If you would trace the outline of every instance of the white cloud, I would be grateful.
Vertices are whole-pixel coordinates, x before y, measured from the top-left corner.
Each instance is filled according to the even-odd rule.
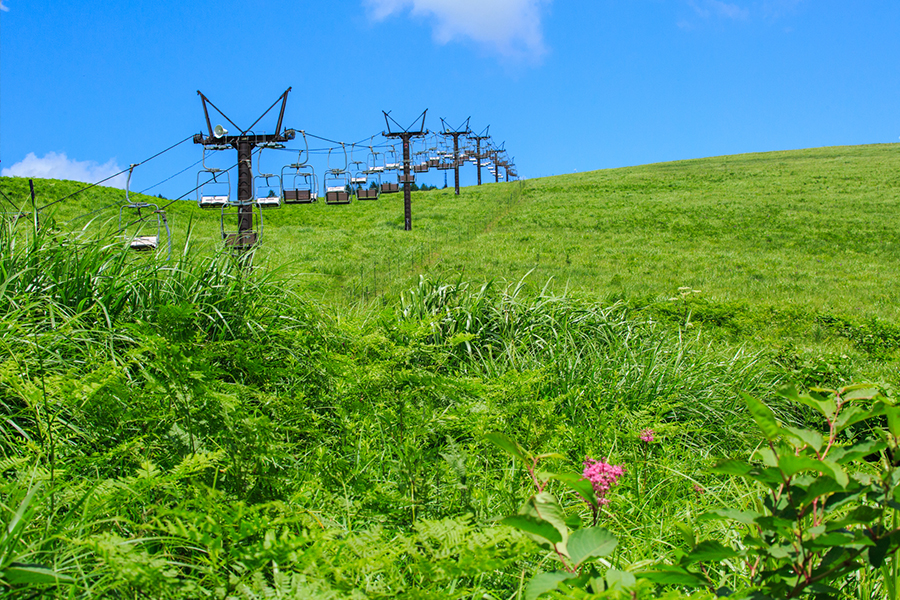
[[[731,4],[718,0],[689,0],[689,4],[701,18],[707,19],[712,16],[736,20],[747,19],[750,15],[749,9],[740,7],[736,4]]]
[[[438,43],[445,44],[457,38],[468,38],[489,47],[507,57],[538,59],[546,52],[541,25],[541,19],[544,5],[548,5],[553,0],[362,0],[371,17],[379,21],[408,9],[415,16],[430,18],[433,22],[433,36]]]
[[[7,12],[9,11],[9,8],[3,4],[2,0],[0,0],[0,11]]]
[[[797,9],[805,0],[764,0],[762,6],[763,15],[768,18],[777,19],[794,13]]]
[[[40,159],[33,153],[28,153],[22,161],[0,171],[1,176],[29,177],[53,179],[62,179],[93,183],[100,181],[122,170],[113,158],[101,165],[94,161],[79,161],[69,159],[65,153],[58,153],[50,151]],[[105,186],[124,188],[126,183],[127,175],[123,174],[104,182]]]

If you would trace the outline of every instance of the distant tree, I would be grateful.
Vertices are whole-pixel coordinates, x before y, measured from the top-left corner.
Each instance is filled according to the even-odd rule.
[[[272,197],[276,197],[276,193],[275,192],[273,189],[270,189],[267,197],[272,198]]]

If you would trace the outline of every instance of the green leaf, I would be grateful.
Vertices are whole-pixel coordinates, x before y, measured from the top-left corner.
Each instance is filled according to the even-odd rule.
[[[885,406],[885,414],[887,418],[889,431],[894,438],[900,438],[900,408],[891,406]]]
[[[835,462],[825,459],[821,460],[804,456],[798,456],[788,453],[779,456],[778,466],[785,475],[785,476],[790,477],[802,471],[814,471],[829,476],[843,488],[847,486],[849,482],[849,478],[840,466]]]
[[[797,473],[805,470],[820,471],[821,466],[818,460],[802,456],[797,456],[792,453],[786,453],[778,457],[778,466],[786,477],[791,477]]]
[[[696,545],[696,534],[691,526],[682,522],[675,522],[674,525],[678,531],[686,545],[689,549],[693,549]]]
[[[636,583],[636,579],[634,575],[628,572],[619,570],[611,567],[606,573],[605,577],[607,586],[610,590],[624,590],[631,587]]]
[[[879,389],[868,384],[864,383],[850,385],[844,388],[842,396],[845,402],[847,401],[860,399],[869,400],[876,398],[880,395]]]
[[[640,578],[648,580],[655,583],[669,585],[681,585],[695,587],[704,587],[709,585],[708,581],[700,575],[692,573],[683,568],[674,566],[667,566],[663,565],[654,570],[640,572],[636,574]]]
[[[526,586],[524,596],[526,600],[535,600],[545,593],[555,590],[560,582],[575,576],[565,572],[557,571],[538,573],[530,580]]]
[[[575,531],[570,535],[566,546],[571,560],[576,567],[588,558],[605,556],[614,550],[617,544],[617,538],[604,528],[596,527],[590,527]]]
[[[855,406],[850,406],[842,409],[834,422],[835,428],[839,431],[848,426],[875,416],[871,411]]]
[[[816,499],[828,494],[842,491],[846,488],[837,483],[832,477],[826,476],[819,476],[805,489],[805,495],[798,502],[798,507],[802,506],[806,506],[810,504]]]
[[[715,561],[717,562],[725,559],[732,558],[739,555],[738,552],[725,546],[719,542],[711,540],[704,540],[697,545],[685,558],[686,561],[691,563],[696,562]]]
[[[786,386],[778,390],[778,394],[785,398],[812,408],[821,414],[827,419],[831,419],[836,410],[836,406],[832,398],[825,400],[815,397],[810,394],[800,394],[794,386]]]
[[[75,581],[73,578],[56,572],[49,568],[38,564],[31,564],[12,562],[3,572],[3,577],[10,585],[27,585],[50,584],[71,583]]]
[[[583,478],[580,474],[570,473],[558,473],[552,476],[552,478],[561,482],[574,491],[585,501],[594,506],[597,506],[595,493],[592,485],[589,480]]]
[[[834,447],[828,455],[829,459],[839,464],[845,464],[862,458],[871,454],[879,452],[887,447],[884,441],[870,439],[845,447]]]
[[[778,439],[783,433],[782,429],[771,409],[761,401],[746,393],[741,393],[744,399],[750,413],[754,420],[760,428],[765,436],[770,442]]]
[[[751,525],[755,524],[757,518],[762,517],[761,513],[753,511],[743,511],[736,509],[714,509],[703,514],[698,518],[702,520],[719,519],[721,518],[734,520],[744,524]]]
[[[528,534],[542,539],[551,546],[562,541],[562,536],[556,527],[551,523],[538,517],[530,515],[511,515],[503,518],[500,522],[518,529]]]
[[[791,432],[789,436],[799,441],[801,445],[806,445],[812,448],[817,452],[819,452],[823,446],[824,442],[822,435],[817,431],[792,427],[789,426],[784,428],[786,431]]]
[[[753,466],[744,461],[736,459],[724,459],[711,468],[711,472],[715,473],[742,476],[746,476],[753,468]]]
[[[849,477],[839,464],[827,459],[819,460],[820,468],[820,472],[827,475],[831,475],[838,484],[843,486],[846,488],[849,483]]]
[[[559,533],[558,540],[556,536],[551,537],[541,534],[534,535],[540,535],[552,543],[558,551],[567,556],[566,545],[568,537],[568,528],[564,511],[554,496],[547,492],[542,492],[529,498],[521,507],[517,516],[526,516],[533,519],[532,523],[543,522],[552,526]],[[512,517],[506,517],[505,522]],[[541,530],[545,530],[542,525]]]
[[[505,434],[498,432],[493,432],[485,435],[485,439],[509,454],[523,462],[529,462],[526,451],[515,441]]]

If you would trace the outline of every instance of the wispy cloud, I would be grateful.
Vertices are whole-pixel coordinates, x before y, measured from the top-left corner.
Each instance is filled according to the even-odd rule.
[[[689,0],[688,4],[695,12],[699,16],[704,19],[714,18],[722,18],[734,20],[742,20],[747,19],[750,15],[750,10],[736,4],[724,2],[720,0]]]
[[[94,161],[80,161],[69,159],[65,153],[48,152],[45,156],[39,158],[33,153],[28,153],[23,160],[7,168],[3,168],[0,175],[4,176],[27,177],[55,179],[62,179],[93,183],[100,181],[122,170],[113,158],[101,165]],[[114,177],[103,184],[112,187],[124,188],[126,183],[126,174]]]
[[[9,11],[9,8],[0,0],[0,11],[7,12]]]
[[[799,6],[805,2],[805,0],[763,0],[761,9],[764,16],[771,19],[777,19],[788,15],[795,12]]]
[[[546,51],[543,37],[541,20],[545,7],[553,0],[362,0],[374,20],[383,20],[392,15],[409,10],[412,15],[427,18],[433,22],[433,35],[436,42],[444,44],[456,39],[467,38],[488,47],[506,57],[535,60],[540,58]]]

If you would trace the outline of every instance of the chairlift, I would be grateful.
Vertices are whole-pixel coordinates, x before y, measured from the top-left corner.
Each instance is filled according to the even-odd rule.
[[[384,154],[375,150],[370,139],[369,153],[367,157],[367,167],[366,172],[370,174],[379,174],[385,172]]]
[[[323,178],[323,184],[325,188],[325,204],[349,204],[351,201],[349,176],[347,170],[348,165],[345,145],[342,142],[341,146],[344,151],[345,164],[343,169],[335,168],[330,168],[330,157],[332,149],[329,149],[328,158],[328,167]]]
[[[125,191],[126,195],[126,204],[120,207],[119,216],[119,229],[131,249],[137,251],[158,250],[163,230],[165,231],[167,250],[167,261],[171,256],[171,236],[165,211],[160,209],[157,205],[144,202],[131,202],[129,196],[131,174],[136,164],[130,165]],[[128,232],[128,227],[134,227],[133,234]],[[129,214],[126,220],[126,210]]]
[[[353,160],[353,156],[354,146],[351,146],[350,164],[347,169],[350,175],[350,181],[351,185],[362,185],[366,184],[367,179],[368,163],[363,161]]]
[[[350,175],[351,191],[361,200],[375,200],[378,198],[380,186],[380,176],[376,173],[370,173],[367,162],[357,161],[350,162]],[[370,183],[370,177],[372,177],[372,181]]]
[[[199,208],[217,208],[226,205],[231,199],[231,187],[229,171],[224,169],[209,167],[204,163],[207,156],[207,151],[229,150],[229,145],[203,145],[202,170],[197,173],[197,200]]]
[[[226,246],[236,253],[247,251],[257,244],[262,239],[263,223],[262,213],[258,204],[252,200],[231,202],[221,207],[220,220],[220,226],[222,238]],[[243,219],[248,219],[250,227],[241,231],[240,227],[234,229],[235,223],[239,223]]]
[[[380,176],[376,176],[377,180],[370,183],[368,187],[357,187],[356,191],[356,195],[359,200],[376,200],[379,196],[382,186],[380,180]]]
[[[402,170],[402,160],[393,145],[390,149],[392,150],[385,152],[385,170]]]
[[[383,182],[381,185],[381,193],[387,194],[394,193],[399,193],[399,183],[393,182]]]
[[[363,191],[362,196],[368,196],[367,192],[365,192],[368,181],[368,176],[366,173],[367,167],[367,163],[360,161],[354,161],[350,163],[348,172],[350,177],[351,193],[359,198],[361,197],[360,191]]]
[[[263,148],[268,147],[274,148],[278,146],[284,147],[279,144],[259,144],[260,149],[257,158],[257,174],[253,179],[254,195],[256,203],[260,208],[280,208],[282,201],[282,183],[280,175],[261,172],[261,158]]]
[[[308,164],[309,154],[308,141],[304,131],[300,131],[304,138],[305,149],[298,152],[297,162],[284,166],[281,175],[283,198],[284,204],[306,204],[316,202],[318,194],[318,181],[313,166]],[[304,150],[306,154],[306,159],[302,161]]]
[[[417,152],[415,155],[415,163],[417,163],[413,165],[413,171],[416,173],[427,173],[429,169],[429,161],[426,152]]]
[[[425,153],[425,159],[429,168],[436,168],[440,162],[440,158],[438,152],[438,147],[437,134],[434,134],[431,139],[431,145],[427,149]]]
[[[393,145],[389,151],[384,152],[384,161],[385,171],[400,171],[402,176],[402,169],[401,160]],[[400,189],[400,186],[398,182],[385,181],[381,183],[381,193],[388,194],[399,193]]]

